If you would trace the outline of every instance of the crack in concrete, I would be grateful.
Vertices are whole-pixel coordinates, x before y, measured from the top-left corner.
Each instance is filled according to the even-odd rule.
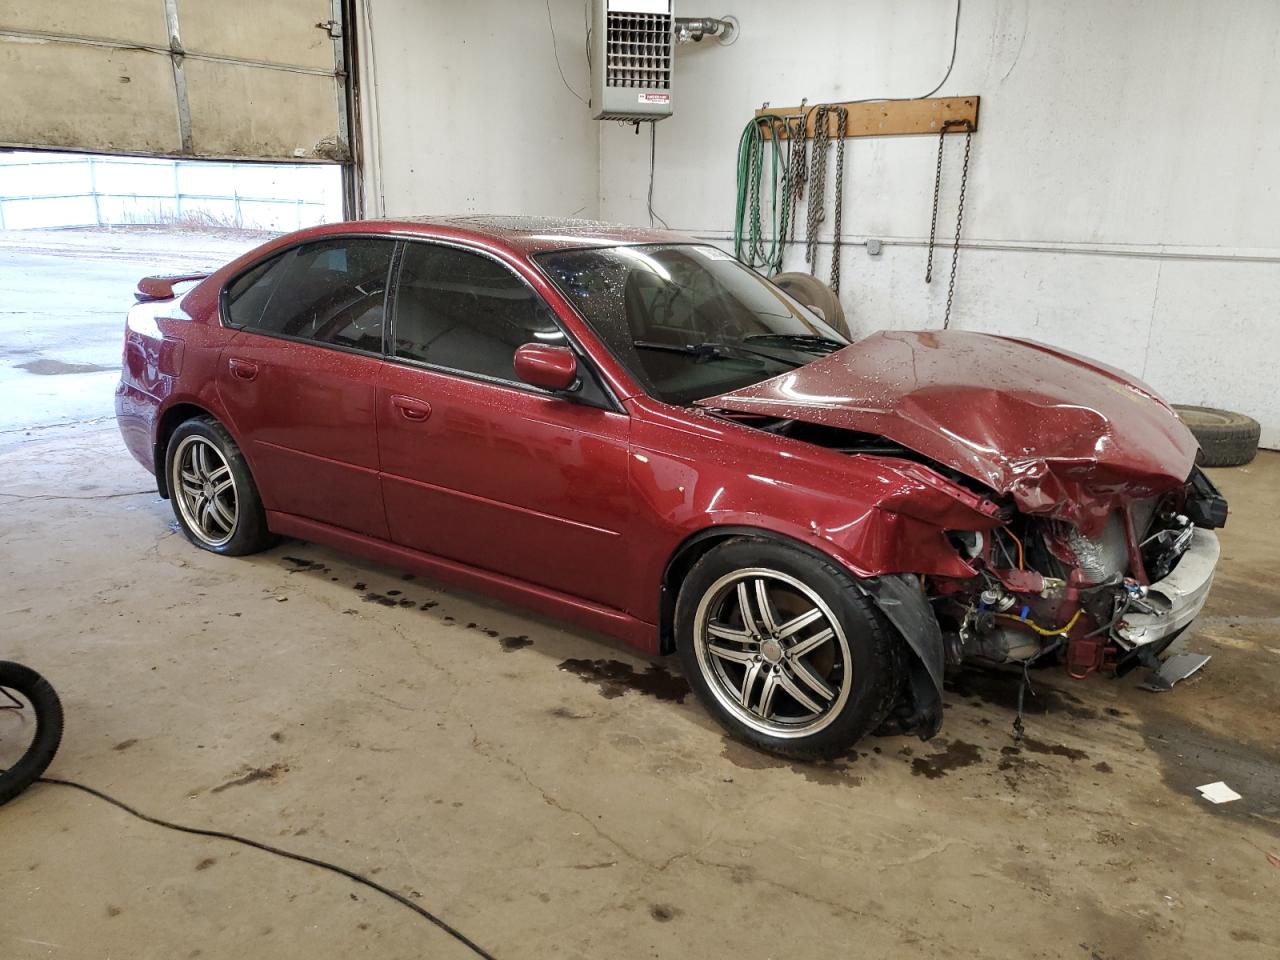
[[[680,861],[689,858],[707,847],[711,841],[710,837],[693,851],[676,853],[658,862],[640,855],[601,827],[586,814],[563,803],[534,780],[523,766],[511,758],[496,751],[477,732],[473,720],[461,711],[454,711],[451,706],[457,697],[460,685],[445,659],[430,657],[420,649],[418,638],[408,636],[401,625],[393,621],[382,621],[398,636],[408,644],[420,658],[429,662],[450,680],[451,699],[441,711],[459,716],[471,732],[471,750],[483,758],[505,765],[514,770],[526,784],[537,793],[544,803],[561,813],[576,818],[586,825],[594,835],[617,850],[634,863],[661,874]]]
[[[0,497],[15,499],[25,501],[57,501],[66,500],[87,501],[111,499],[150,494],[155,494],[155,490],[146,490],[142,491],[136,491],[84,496],[60,495],[28,495],[0,492]]]
[[[886,861],[878,867],[880,872],[891,868],[916,865],[931,857],[942,853],[954,846],[965,846],[976,849],[976,845],[969,841],[956,838],[949,838],[938,843],[919,851],[904,859],[895,861]]]
[[[1202,615],[1196,619],[1196,623],[1201,626],[1233,626],[1256,625],[1267,625],[1280,624],[1280,615],[1274,616],[1252,616],[1244,615],[1240,616],[1218,615],[1208,616]]]
[[[471,731],[471,749],[476,755],[511,768],[518,774],[525,784],[537,793],[545,804],[563,814],[577,818],[589,828],[594,835],[620,852],[631,861],[656,872],[663,872],[675,863],[690,856],[689,852],[677,853],[657,863],[638,854],[604,830],[587,815],[562,803],[534,780],[521,764],[491,748],[476,730],[473,719],[460,712],[456,712]],[[418,656],[440,670],[449,679],[451,692],[450,705],[456,699],[459,686],[457,679],[443,658],[431,658],[420,649],[418,638],[408,636],[400,624],[385,620],[387,626],[411,647]],[[446,708],[445,712],[454,712]]]
[[[405,704],[383,694],[373,690],[362,684],[357,684],[357,688],[367,696],[373,697],[401,710],[416,712],[421,708],[417,705]]]
[[[63,421],[46,424],[34,424],[22,427],[0,430],[0,435],[20,433],[28,433],[33,431],[53,429],[61,427],[96,424],[105,422],[115,418],[104,416],[82,420]]]
[[[545,804],[562,813],[579,819],[600,839],[619,851],[628,859],[649,869],[661,872],[665,870],[673,863],[688,856],[688,852],[676,854],[661,862],[654,862],[638,854],[604,830],[587,815],[562,803],[532,779],[524,767],[514,760],[487,748],[480,736],[475,732],[474,725],[467,722],[472,731],[471,749],[480,756],[503,764],[513,769],[530,788],[537,792]]]
[[[789,894],[801,900],[826,907],[834,913],[862,920],[873,921],[890,928],[911,943],[925,941],[945,949],[946,942],[943,937],[924,934],[918,929],[884,916],[820,897],[807,890],[801,890],[784,883],[752,872],[751,880]],[[739,875],[744,865],[728,864],[693,856],[693,862],[705,867],[729,872],[731,876]],[[993,957],[994,954],[985,953],[967,955]]]

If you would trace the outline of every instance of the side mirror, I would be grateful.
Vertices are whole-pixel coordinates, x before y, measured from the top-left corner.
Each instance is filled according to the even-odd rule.
[[[568,347],[529,343],[518,348],[514,356],[514,370],[520,380],[531,385],[556,392],[570,392],[580,387],[576,354]]]

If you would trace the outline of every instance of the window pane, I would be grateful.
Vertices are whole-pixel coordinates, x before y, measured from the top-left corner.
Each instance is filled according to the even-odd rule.
[[[259,324],[264,307],[282,273],[281,266],[283,258],[277,257],[255,267],[233,283],[228,290],[228,311],[231,323],[239,326],[255,327]]]
[[[488,258],[453,248],[425,243],[409,243],[403,257],[396,304],[395,355],[473,374],[517,381],[512,362],[517,347],[530,342],[568,345],[543,300],[508,268]]]
[[[848,345],[847,339],[774,285],[712,246],[656,244],[639,246],[566,250],[537,256],[539,263],[580,311],[603,342],[651,395],[668,402],[682,404],[768,379]]]
[[[394,242],[382,239],[344,238],[297,247],[264,267],[256,268],[231,287],[228,294],[232,321],[254,330],[380,353],[382,349],[384,298]]]

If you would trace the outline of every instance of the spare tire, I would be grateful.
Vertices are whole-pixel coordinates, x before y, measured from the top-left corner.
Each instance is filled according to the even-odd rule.
[[[1260,425],[1255,419],[1242,414],[1209,407],[1181,405],[1174,405],[1174,409],[1182,421],[1191,431],[1199,443],[1203,452],[1202,466],[1234,466],[1249,463],[1256,455],[1260,437]]]
[[[820,311],[827,324],[847,338],[852,339],[849,326],[838,297],[829,286],[810,274],[798,272],[788,272],[778,274],[771,278],[773,283],[804,306],[814,308]]]

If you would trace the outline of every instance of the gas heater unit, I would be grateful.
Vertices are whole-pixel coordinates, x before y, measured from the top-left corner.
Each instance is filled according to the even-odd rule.
[[[591,37],[592,103],[595,119],[634,121],[651,121],[672,115],[672,97],[674,12],[672,0],[593,0]]]

